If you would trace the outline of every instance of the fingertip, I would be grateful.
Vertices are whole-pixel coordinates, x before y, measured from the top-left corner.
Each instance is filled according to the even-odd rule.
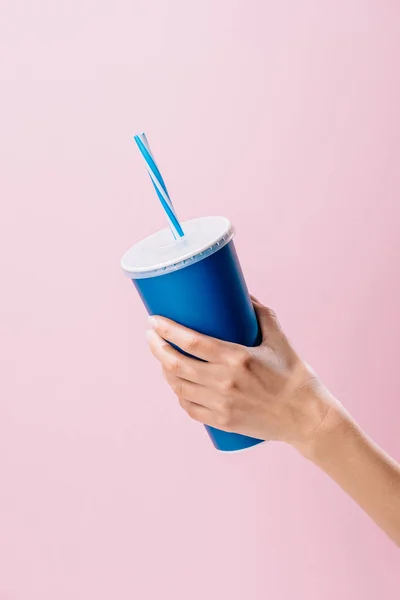
[[[155,332],[153,329],[148,329],[147,331],[146,329],[145,335],[148,342],[154,341],[156,333]]]
[[[170,331],[174,329],[178,326],[179,328],[179,324],[171,320],[161,316],[157,315],[151,315],[148,320],[150,327],[156,331],[162,338],[169,334]]]
[[[159,335],[153,330],[155,329],[147,329],[146,333],[145,334],[147,342],[151,349],[156,347]]]
[[[148,319],[148,323],[151,328],[155,330],[159,327],[159,317],[155,315],[150,315]]]
[[[148,329],[145,334],[148,341],[151,346],[155,347],[156,345],[159,346],[163,346],[167,344],[164,340],[159,334],[158,332],[152,329]]]

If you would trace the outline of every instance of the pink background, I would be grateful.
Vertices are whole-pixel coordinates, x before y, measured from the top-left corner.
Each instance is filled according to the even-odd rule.
[[[400,145],[400,9],[397,0],[197,1],[2,0],[0,24],[1,97],[0,350],[0,600],[140,599],[315,600],[399,598],[399,551],[335,485],[288,447],[272,443],[233,457],[216,453],[201,427],[188,420],[167,388],[145,346],[145,313],[130,283],[119,270],[120,256],[135,240],[165,224],[131,135],[145,129],[182,218],[211,214],[227,214],[238,227],[237,244],[251,290],[276,309],[294,343],[370,434],[394,456],[400,457],[399,359]]]

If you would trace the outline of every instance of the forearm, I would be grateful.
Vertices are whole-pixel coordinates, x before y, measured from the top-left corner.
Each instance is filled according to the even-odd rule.
[[[393,540],[400,548],[400,465],[392,459],[385,453],[359,428],[350,415],[339,408],[333,407],[330,411],[315,439],[310,450],[308,458],[336,482]]]

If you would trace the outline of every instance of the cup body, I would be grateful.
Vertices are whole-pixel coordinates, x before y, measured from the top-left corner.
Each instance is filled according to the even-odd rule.
[[[257,346],[260,342],[260,333],[257,318],[248,291],[232,237],[225,243],[213,244],[214,251],[199,260],[196,255],[183,266],[175,270],[166,270],[165,274],[159,274],[146,277],[146,273],[141,273],[139,277],[132,277],[132,281],[138,292],[149,315],[158,315],[166,317],[194,330],[213,337],[247,346]],[[262,440],[205,426],[214,445],[218,450],[227,452],[238,451],[259,444]]]

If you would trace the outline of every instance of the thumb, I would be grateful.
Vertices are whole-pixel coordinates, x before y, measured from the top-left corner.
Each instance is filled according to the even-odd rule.
[[[283,332],[276,314],[272,309],[263,305],[254,299],[253,304],[262,334],[262,345],[275,346],[277,341],[282,339]]]

